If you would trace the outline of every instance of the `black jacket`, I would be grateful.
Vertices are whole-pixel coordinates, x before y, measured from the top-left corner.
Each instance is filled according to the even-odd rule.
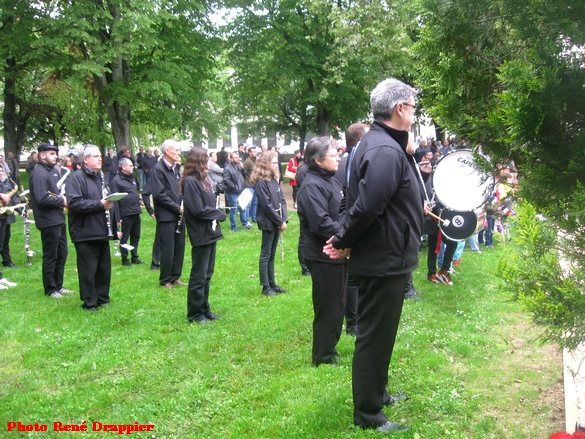
[[[272,232],[278,229],[282,224],[288,220],[286,202],[278,181],[272,178],[270,181],[259,179],[255,184],[254,188],[258,200],[257,213],[258,229]]]
[[[234,166],[231,162],[227,162],[224,168],[223,179],[223,183],[225,190],[226,194],[234,195],[238,195],[242,192],[245,187],[244,169],[239,167]]]
[[[104,161],[105,169],[106,173],[116,173],[118,169],[118,159],[115,155],[113,158],[106,154]]]
[[[181,207],[182,197],[179,191],[179,187],[180,173],[169,168],[164,158],[154,166],[150,180],[153,202],[157,221],[161,222],[178,221]]]
[[[303,256],[306,260],[312,260],[329,263],[345,263],[347,259],[331,259],[322,252],[327,240],[339,231],[339,211],[343,193],[341,184],[333,177],[333,173],[320,168],[316,170],[310,169],[303,181],[297,197],[299,218],[302,227],[306,232],[304,243]]]
[[[226,220],[226,213],[216,207],[216,196],[213,190],[213,183],[209,179],[208,187],[204,187],[202,183],[193,176],[187,176],[183,182],[184,218],[185,223],[189,235],[189,239],[193,247],[208,245],[223,238],[219,222]]]
[[[297,168],[297,171],[295,177],[296,183],[296,187],[298,188],[302,187],[302,183],[308,172],[308,164],[304,164]]]
[[[110,189],[111,193],[122,192],[128,193],[128,195],[119,201],[114,202],[114,208],[116,212],[116,217],[119,219],[128,216],[141,214],[140,200],[140,196],[138,193],[137,186],[133,174],[127,175],[120,171],[110,182]]]
[[[377,119],[369,131],[362,139],[351,163],[350,176],[347,188],[347,211],[342,215],[340,231],[333,240],[334,248],[352,248],[348,267],[352,274],[376,277],[411,273],[418,265],[418,253],[422,231],[423,215],[421,189],[416,172],[414,160],[405,152],[409,133],[392,129]]]
[[[148,154],[144,154],[143,164],[144,170],[146,175],[151,175],[152,171],[152,170],[158,161],[156,157],[157,156],[151,155],[153,156],[148,156]]]
[[[106,212],[101,201],[103,197],[102,184],[102,178],[100,173],[96,174],[83,167],[70,175],[67,187],[68,216],[69,230],[71,239],[74,243],[87,241],[106,240],[113,239],[116,234],[116,223],[114,215],[110,213],[111,228],[113,236],[108,236],[108,231],[106,217]]]
[[[65,203],[63,197],[59,196],[59,191],[56,184],[60,177],[58,172],[54,168],[49,166],[42,162],[39,162],[30,175],[30,202],[34,214],[35,226],[40,230],[47,227],[60,225],[65,223],[64,207]]]

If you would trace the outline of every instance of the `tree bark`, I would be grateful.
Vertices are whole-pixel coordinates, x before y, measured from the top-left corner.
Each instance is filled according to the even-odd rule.
[[[118,151],[125,145],[131,148],[130,127],[130,107],[129,103],[124,103],[118,100],[110,98],[108,91],[108,86],[118,81],[122,82],[129,78],[130,70],[130,62],[124,59],[119,55],[108,66],[112,72],[103,72],[100,76],[94,75],[94,79],[100,98],[107,110],[113,133],[116,150]]]
[[[25,106],[18,106],[16,92],[16,82],[15,78],[16,60],[12,58],[6,60],[7,66],[4,77],[4,110],[3,114],[4,132],[4,151],[6,155],[10,152],[14,153],[15,157],[19,157],[26,135],[26,128],[30,115]]]
[[[317,136],[330,136],[330,126],[332,111],[324,108],[319,108],[318,110],[316,123],[317,129]]]

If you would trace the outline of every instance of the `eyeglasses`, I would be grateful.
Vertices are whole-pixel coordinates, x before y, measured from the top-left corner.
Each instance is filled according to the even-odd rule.
[[[412,107],[412,111],[415,112],[416,112],[417,107],[414,105],[407,103],[403,102],[403,105],[407,106]]]

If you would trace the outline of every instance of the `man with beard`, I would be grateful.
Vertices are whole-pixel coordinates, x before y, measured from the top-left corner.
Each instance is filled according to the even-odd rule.
[[[67,199],[61,195],[57,185],[60,175],[54,167],[58,159],[58,147],[44,142],[38,148],[39,164],[31,171],[30,182],[30,203],[34,213],[36,227],[40,230],[43,249],[43,256],[42,273],[45,295],[55,298],[62,298],[64,294],[73,292],[63,287],[64,275],[64,269],[68,253],[64,208],[67,207]]]

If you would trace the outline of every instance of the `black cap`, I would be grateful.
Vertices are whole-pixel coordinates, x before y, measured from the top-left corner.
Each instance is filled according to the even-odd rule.
[[[39,153],[45,151],[52,151],[59,152],[58,147],[54,145],[47,143],[43,143],[38,147],[38,151]]]

